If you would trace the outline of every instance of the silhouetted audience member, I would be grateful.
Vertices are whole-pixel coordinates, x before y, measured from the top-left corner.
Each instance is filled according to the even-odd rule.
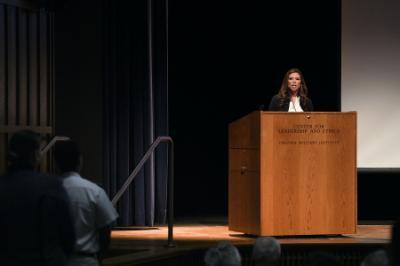
[[[271,237],[258,237],[255,242],[253,247],[252,254],[252,260],[254,261],[254,265],[257,266],[262,266],[260,265],[269,266],[275,266],[279,265],[279,263],[281,252],[281,248],[280,244],[275,238]]]
[[[86,265],[91,266],[98,266],[104,254],[108,249],[110,241],[111,228],[118,215],[104,190],[92,182],[81,177],[79,173],[82,165],[82,157],[79,149],[76,143],[71,140],[57,142],[55,146],[55,160],[58,167],[63,174],[63,184],[69,196],[71,204],[71,208],[75,223],[76,236],[75,251],[68,264],[70,266]]]
[[[32,131],[24,130],[16,133],[11,137],[8,148],[8,158],[9,164],[6,174],[0,177],[0,227],[2,231],[0,245],[0,264],[9,266],[18,265],[27,265],[31,266],[42,265],[47,265],[61,266],[66,264],[67,257],[72,253],[75,239],[73,224],[69,210],[68,197],[59,177],[49,176],[39,173],[36,169],[39,163],[40,155],[40,136]]]
[[[206,266],[240,266],[241,264],[241,256],[237,248],[229,242],[227,241],[222,241],[218,243],[217,244],[217,245],[208,249],[205,255],[204,261]]]
[[[306,261],[306,265],[309,266],[341,266],[344,264],[333,254],[328,252],[318,251],[314,251],[316,252],[312,252],[307,256]]]
[[[388,255],[386,251],[382,249],[378,250],[377,250],[369,254],[365,257],[361,263],[361,266],[388,266],[389,264],[389,260]]]
[[[392,266],[400,266],[400,218],[397,218],[395,222],[392,227],[391,234],[391,243],[389,253],[390,262]]]

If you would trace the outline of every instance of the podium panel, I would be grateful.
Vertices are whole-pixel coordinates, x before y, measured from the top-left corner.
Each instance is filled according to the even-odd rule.
[[[229,127],[229,229],[250,234],[279,236],[294,235],[344,234],[355,233],[357,222],[357,189],[356,166],[356,112],[336,113],[304,113],[254,112],[228,125]]]

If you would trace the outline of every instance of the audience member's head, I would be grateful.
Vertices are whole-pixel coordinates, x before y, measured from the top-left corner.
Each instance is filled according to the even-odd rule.
[[[391,236],[391,240],[390,253],[389,258],[390,256],[391,264],[394,266],[400,266],[400,218],[397,218],[395,222],[392,227]]]
[[[281,253],[281,248],[280,244],[275,238],[271,237],[258,237],[255,242],[253,248],[252,254],[252,258],[256,266],[261,265],[270,266],[279,265],[279,261]]]
[[[317,251],[315,252],[311,252],[308,256],[306,260],[306,265],[309,266],[340,266],[344,264],[333,254],[328,252]]]
[[[10,163],[10,166],[14,169],[27,169],[32,170],[38,165],[40,158],[40,143],[41,139],[39,134],[29,130],[23,130],[15,133],[11,138],[9,142],[8,150],[8,154],[7,158]]]
[[[241,256],[237,248],[229,242],[225,241],[221,241],[214,247],[209,248],[206,253],[204,258],[205,264],[207,266],[237,266],[241,265]]]
[[[377,250],[367,255],[363,260],[361,264],[361,266],[388,266],[389,264],[389,259],[387,254],[385,250],[379,249],[381,250]]]
[[[57,165],[61,172],[72,172],[70,171],[78,172],[80,171],[81,163],[81,153],[77,144],[77,143],[72,140],[67,140],[65,141],[58,141],[55,145],[55,150],[54,155],[55,161]]]

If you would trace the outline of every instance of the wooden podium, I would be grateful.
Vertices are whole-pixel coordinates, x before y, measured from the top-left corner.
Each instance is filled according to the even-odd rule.
[[[233,122],[229,126],[229,229],[250,234],[267,236],[350,234],[356,232],[357,218],[357,184],[356,161],[356,112],[323,112],[301,113],[265,112],[257,111]]]

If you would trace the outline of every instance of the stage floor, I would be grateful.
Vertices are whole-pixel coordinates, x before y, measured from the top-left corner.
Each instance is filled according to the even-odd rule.
[[[156,258],[164,258],[195,250],[205,250],[219,241],[223,240],[227,240],[238,246],[251,246],[254,242],[255,236],[246,235],[242,233],[228,230],[228,225],[216,222],[207,224],[194,222],[189,224],[188,222],[174,225],[174,242],[177,247],[170,248],[164,247],[167,243],[167,227],[163,226],[150,228],[142,228],[138,227],[122,228],[113,231],[110,251],[107,257],[104,261],[104,265],[135,265]],[[307,245],[352,245],[356,246],[365,245],[380,245],[384,246],[390,243],[391,225],[358,225],[356,234],[331,236],[332,235],[323,236],[277,237],[282,246]]]

